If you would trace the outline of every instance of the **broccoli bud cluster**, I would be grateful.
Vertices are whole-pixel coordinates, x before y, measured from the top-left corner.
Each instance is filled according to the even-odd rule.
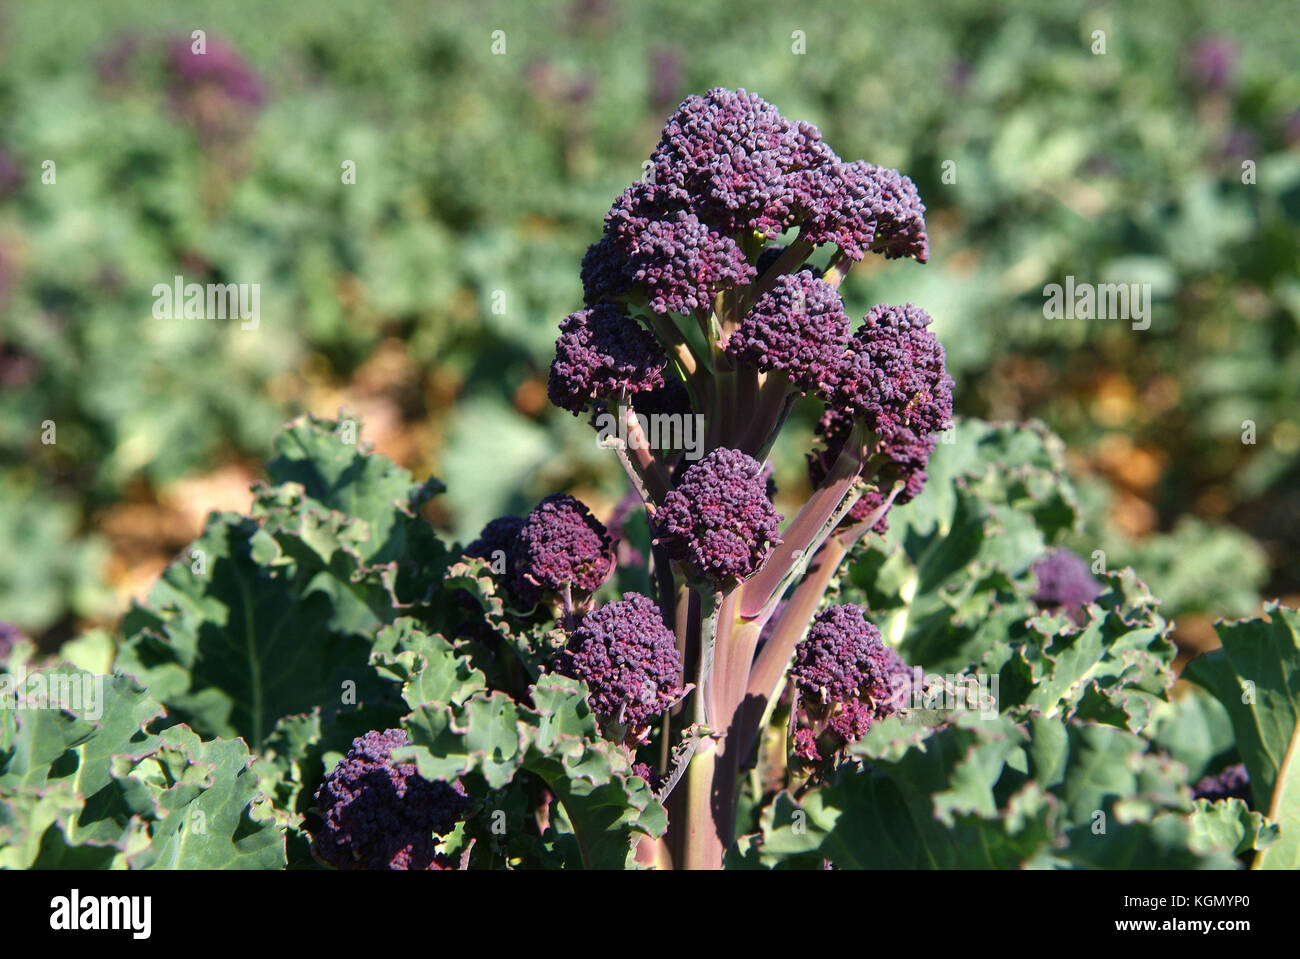
[[[562,322],[548,384],[548,396],[554,404],[577,415],[585,412],[594,400],[608,398],[617,399],[662,388],[667,360],[654,336],[610,304],[601,304],[591,309],[573,313]]]
[[[586,682],[590,689],[589,702],[608,732],[611,727],[625,727],[634,742],[643,738],[652,720],[683,695],[680,679],[682,665],[674,634],[665,626],[659,608],[650,598],[637,593],[626,593],[622,599],[605,605],[584,616],[555,661],[556,672]]]
[[[324,825],[315,833],[313,847],[318,858],[332,867],[345,870],[370,869],[422,870],[454,868],[451,862],[436,852],[440,837],[451,831],[471,806],[459,782],[428,781],[419,775],[414,764],[393,762],[392,750],[408,744],[403,729],[369,732],[353,741],[351,749],[324,779],[315,797]]]
[[[543,601],[557,601],[565,596],[581,598],[595,591],[608,579],[614,568],[613,545],[606,529],[580,500],[566,494],[552,494],[544,498],[525,518],[506,516],[491,520],[464,550],[464,556],[492,560],[499,553],[506,558],[504,585],[520,604],[531,606]]]
[[[808,270],[778,277],[771,288],[761,296],[729,338],[726,348],[728,355],[747,362],[763,372],[780,371],[805,391],[816,391],[831,381],[849,342],[851,326],[840,297],[834,288]]]
[[[897,484],[900,488],[890,505],[903,505],[920,495],[928,477],[926,469],[930,457],[937,445],[937,437],[933,434],[919,437],[909,429],[901,426],[889,436],[880,440],[875,447],[875,456],[878,463],[874,484],[859,498],[846,516],[845,523],[859,523],[884,504],[891,489]],[[815,488],[822,483],[849,436],[853,423],[852,415],[829,407],[819,420],[815,431],[825,448],[809,453],[807,458],[810,484]],[[872,528],[882,534],[888,530],[887,509],[877,519]]]
[[[926,312],[911,304],[899,307],[882,304],[871,309],[850,341],[849,350],[841,364],[834,393],[834,405],[864,419],[871,430],[885,441],[895,438],[902,429],[922,437],[947,428],[952,416],[952,380],[946,372],[943,346],[928,327],[932,320]]]
[[[649,163],[647,181],[634,184],[611,206],[602,239],[590,248],[583,262],[582,278],[588,303],[634,297],[661,313],[706,309],[719,290],[748,285],[760,274],[741,246],[757,236],[771,238],[799,226],[801,239],[815,245],[834,242],[849,259],[860,260],[868,253],[928,260],[923,207],[912,181],[895,171],[862,162],[843,163],[811,124],[791,121],[760,97],[742,90],[715,89],[686,99],[667,121]]]
[[[911,670],[895,651],[884,644],[876,627],[866,619],[866,611],[855,603],[830,606],[814,617],[805,637],[797,644],[790,674],[797,686],[803,724],[796,732],[793,743],[795,755],[808,762],[818,762],[827,754],[863,737],[875,721],[889,716],[906,704],[911,690]]]
[[[587,593],[595,591],[611,574],[614,561],[612,544],[605,528],[578,499],[565,494],[548,495],[525,519],[514,544],[513,587],[521,599],[535,601],[545,595],[558,596],[566,589]]]
[[[690,565],[698,574],[718,586],[744,579],[760,567],[773,546],[781,544],[776,530],[781,519],[769,500],[762,464],[739,450],[719,447],[685,469],[673,490],[666,494],[662,508],[656,512],[654,520],[660,541],[673,556]]]

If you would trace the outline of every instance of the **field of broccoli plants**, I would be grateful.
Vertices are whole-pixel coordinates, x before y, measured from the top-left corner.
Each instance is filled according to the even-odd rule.
[[[1218,624],[1220,647],[1174,672],[1177,651],[1158,600],[1134,571],[1060,546],[1084,521],[1063,442],[1042,424],[954,416],[954,380],[920,288],[851,316],[840,289],[859,264],[897,260],[899,289],[928,269],[934,225],[908,172],[842,157],[815,126],[746,90],[713,86],[670,108],[640,177],[618,194],[584,255],[573,258],[585,301],[560,321],[545,392],[624,473],[626,493],[603,523],[579,497],[551,492],[522,514],[494,517],[464,545],[429,522],[446,490],[372,451],[362,417],[301,415],[280,429],[248,510],[216,512],[112,633],[93,629],[50,653],[17,634],[4,641],[0,733],[0,865],[20,869],[335,869],[346,870],[1036,868],[1297,869],[1300,856],[1300,613],[1273,602],[1257,617]],[[807,484],[781,515],[771,461],[778,443],[802,454]]]

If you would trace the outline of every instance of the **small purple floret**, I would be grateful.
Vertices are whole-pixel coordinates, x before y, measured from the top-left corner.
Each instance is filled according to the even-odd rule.
[[[325,822],[314,838],[314,849],[321,860],[338,869],[444,869],[451,865],[437,854],[438,836],[448,833],[471,806],[459,782],[430,781],[419,776],[414,763],[394,763],[391,750],[408,744],[406,734],[402,729],[370,732],[354,740],[351,749],[326,777],[316,795],[316,804]]]

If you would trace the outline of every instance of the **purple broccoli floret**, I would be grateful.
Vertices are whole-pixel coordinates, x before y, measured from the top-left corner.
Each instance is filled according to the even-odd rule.
[[[852,603],[828,607],[814,618],[805,637],[797,644],[790,674],[798,686],[800,726],[792,746],[796,757],[813,764],[862,738],[875,723],[909,706],[914,682],[913,672],[896,651],[884,644],[876,627],[866,620],[866,610]]]
[[[517,596],[525,602],[537,602],[545,595],[562,596],[566,587],[572,592],[592,593],[603,584],[613,570],[613,548],[606,529],[578,499],[565,494],[553,494],[544,498],[524,520],[514,543],[511,583]]]
[[[574,630],[565,649],[558,655],[554,666],[559,673],[586,682],[590,690],[589,702],[608,730],[611,725],[626,727],[636,741],[642,739],[652,720],[683,695],[679,679],[682,666],[674,635],[664,624],[660,610],[650,598],[637,593],[626,593],[622,600],[609,603],[586,615]]]
[[[437,853],[438,837],[450,832],[471,806],[459,782],[428,781],[419,775],[413,762],[394,763],[391,750],[408,744],[403,729],[369,732],[353,741],[351,749],[326,777],[316,795],[316,805],[325,821],[314,837],[313,849],[321,860],[337,869],[405,869],[422,870],[451,868],[450,862]]]
[[[903,505],[921,494],[928,476],[926,470],[930,456],[938,444],[935,434],[920,437],[905,427],[898,427],[889,435],[881,439],[874,450],[879,463],[874,479],[874,488],[867,490],[851,508],[845,520],[847,524],[860,523],[884,503],[896,482],[903,484],[891,505]],[[808,453],[809,479],[814,489],[821,484],[840,453],[852,427],[852,417],[840,410],[828,408],[818,422],[816,433],[824,442],[824,449]],[[871,527],[878,533],[887,532],[887,509]]]
[[[1193,798],[1215,801],[1233,798],[1244,800],[1253,809],[1253,799],[1250,786],[1250,779],[1244,764],[1236,764],[1226,768],[1217,775],[1208,775],[1199,780],[1193,790]]]
[[[796,181],[806,171],[838,160],[813,125],[786,120],[772,104],[744,90],[713,89],[687,98],[668,120],[651,158],[654,181],[689,195],[694,212],[727,235],[739,235],[754,231],[774,237],[795,221]]]
[[[687,563],[716,586],[746,578],[758,569],[774,545],[781,543],[776,531],[781,518],[768,498],[762,464],[741,451],[719,447],[685,469],[673,490],[669,491],[653,520],[660,540],[673,556]]]
[[[866,619],[866,610],[855,604],[829,606],[814,618],[805,637],[797,644],[791,674],[798,682],[802,695],[826,703],[842,703],[864,695],[883,698],[888,694],[891,663],[877,628]]]
[[[929,256],[924,216],[925,208],[912,181],[897,171],[860,161],[850,163],[837,163],[809,171],[800,178],[799,205],[809,211],[799,237],[816,245],[833,242],[852,260],[861,260],[867,252],[880,252],[887,258],[909,257],[925,263]]]
[[[915,305],[895,306],[881,304],[871,309],[854,335],[842,361],[832,405],[864,418],[870,430],[886,440],[899,436],[903,429],[920,438],[946,428],[952,418],[952,380],[946,371],[944,348],[930,329],[931,317]]]
[[[663,372],[668,361],[653,334],[613,305],[601,304],[593,308],[571,314],[561,324],[548,384],[548,396],[554,404],[577,415],[586,411],[594,400],[607,398],[617,399],[661,388],[664,384]]]
[[[795,384],[805,390],[815,390],[824,386],[833,378],[850,339],[851,325],[838,292],[810,271],[779,276],[772,287],[762,295],[729,338],[726,347],[728,355],[749,363],[761,371],[785,372]]]
[[[466,557],[492,560],[497,552],[502,552],[507,558],[512,554],[520,531],[524,524],[524,518],[513,516],[502,516],[489,521],[483,528],[478,537],[465,547],[463,553]]]
[[[754,270],[735,241],[704,224],[687,206],[690,196],[670,185],[636,182],[617,198],[606,217],[604,238],[589,249],[581,271],[587,303],[639,294],[655,312],[684,312],[707,307],[719,289],[747,284],[754,278]]]
[[[1037,562],[1031,570],[1038,584],[1031,600],[1042,608],[1065,611],[1074,618],[1078,619],[1084,607],[1098,597],[1102,591],[1102,587],[1092,575],[1085,560],[1065,548],[1057,548]]]

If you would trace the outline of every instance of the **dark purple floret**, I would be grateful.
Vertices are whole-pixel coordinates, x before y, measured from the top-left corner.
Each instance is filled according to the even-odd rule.
[[[586,682],[590,690],[589,703],[606,725],[626,726],[638,740],[652,721],[683,694],[679,678],[682,665],[673,633],[663,623],[661,611],[651,599],[638,593],[626,593],[621,601],[611,602],[586,615],[573,632],[565,649],[557,657],[555,666],[558,673]]]
[[[767,495],[762,465],[742,451],[719,447],[683,470],[674,490],[667,494],[662,508],[655,515],[656,532],[671,554],[687,563],[716,585],[745,578],[759,568],[773,546],[780,544],[777,530],[780,519]]]
[[[652,791],[657,793],[663,786],[666,778],[658,773],[646,763],[639,762],[632,765],[632,772],[646,781],[649,785]]]
[[[603,240],[589,248],[583,263],[582,276],[587,303],[629,296],[641,296],[655,312],[684,312],[708,306],[719,289],[750,283],[755,273],[735,241],[710,228],[685,207],[691,198],[675,185],[636,182],[618,197],[607,215]]]
[[[586,411],[594,400],[608,398],[616,399],[660,388],[664,383],[663,371],[668,361],[653,334],[613,305],[601,304],[589,309],[573,313],[562,322],[548,381],[548,396],[554,404],[577,415]]]
[[[438,836],[447,834],[471,806],[459,782],[428,781],[418,775],[415,764],[393,762],[392,749],[408,744],[403,729],[369,732],[353,741],[352,748],[325,778],[316,795],[316,804],[325,823],[314,837],[314,849],[321,860],[338,869],[446,869],[450,864],[437,854]]]
[[[807,635],[796,645],[795,661],[790,671],[804,696],[819,702],[842,703],[865,696],[882,700],[888,697],[891,662],[878,630],[866,618],[866,611],[855,603],[828,607],[817,615],[809,627]]]
[[[606,234],[599,242],[590,245],[582,261],[580,274],[586,305],[592,306],[606,300],[616,299],[626,294],[630,288],[623,272],[623,256],[615,249],[613,239]]]
[[[691,197],[692,209],[711,225],[732,236],[754,231],[774,237],[794,221],[795,181],[802,172],[837,160],[813,125],[788,121],[769,103],[747,91],[715,88],[705,94],[689,96],[667,122],[651,159],[655,182],[675,186]]]
[[[794,734],[792,744],[794,754],[805,762],[814,763],[820,762],[822,758],[818,749],[816,732],[806,727],[797,729]]]
[[[724,288],[746,285],[754,279],[754,270],[734,241],[710,229],[693,214],[678,212],[665,219],[652,221],[636,239],[624,262],[624,273],[634,288],[645,295],[649,306],[656,312],[685,312],[709,307],[715,293]]]
[[[847,700],[832,711],[827,721],[827,730],[846,743],[858,741],[869,731],[876,718],[876,714],[871,705],[858,700]]]
[[[519,532],[524,524],[524,518],[513,516],[504,516],[493,519],[485,525],[477,538],[465,547],[464,552],[465,557],[492,560],[498,551],[509,557],[513,553]]]
[[[1102,591],[1102,587],[1092,575],[1086,561],[1067,549],[1057,548],[1035,564],[1032,570],[1037,582],[1037,588],[1031,600],[1041,607],[1049,609],[1060,609],[1072,614],[1077,612],[1097,598]]]
[[[823,387],[834,377],[850,337],[851,326],[838,291],[809,271],[779,276],[771,289],[762,295],[729,338],[726,347],[728,355],[749,363],[762,371],[785,372],[795,384],[805,390],[815,390]]]
[[[929,458],[938,443],[934,433],[921,438],[904,426],[878,442],[875,455],[882,460],[874,477],[874,488],[864,493],[850,510],[845,521],[850,524],[861,522],[885,502],[895,483],[901,480],[903,485],[891,505],[903,505],[920,494],[928,477],[926,471]],[[852,417],[839,410],[828,408],[819,421],[815,432],[824,442],[824,449],[808,453],[809,478],[814,489],[821,484],[842,449],[852,427]],[[871,528],[879,533],[887,532],[888,509]]]
[[[591,593],[604,583],[613,570],[613,550],[606,529],[579,500],[565,494],[553,494],[543,499],[525,519],[515,542],[512,567],[512,585],[519,598],[528,602],[537,602],[545,594],[561,596],[566,586],[574,593]]]
[[[1228,767],[1216,775],[1207,775],[1198,781],[1193,791],[1193,798],[1212,801],[1234,798],[1243,800],[1253,808],[1253,800],[1248,773],[1244,764],[1237,764]]]
[[[910,303],[904,306],[877,305],[870,311],[850,341],[848,353],[844,354],[832,405],[864,417],[868,427],[885,440],[899,434],[903,428],[919,438],[945,429],[951,421],[953,380],[946,373],[944,348],[928,327],[932,318],[924,311]]]
[[[909,257],[925,263],[929,257],[924,215],[925,209],[911,180],[897,171],[860,161],[837,163],[807,173],[800,178],[798,204],[808,212],[799,237],[816,245],[833,242],[851,259],[860,260],[869,252],[878,252],[889,258]]]

